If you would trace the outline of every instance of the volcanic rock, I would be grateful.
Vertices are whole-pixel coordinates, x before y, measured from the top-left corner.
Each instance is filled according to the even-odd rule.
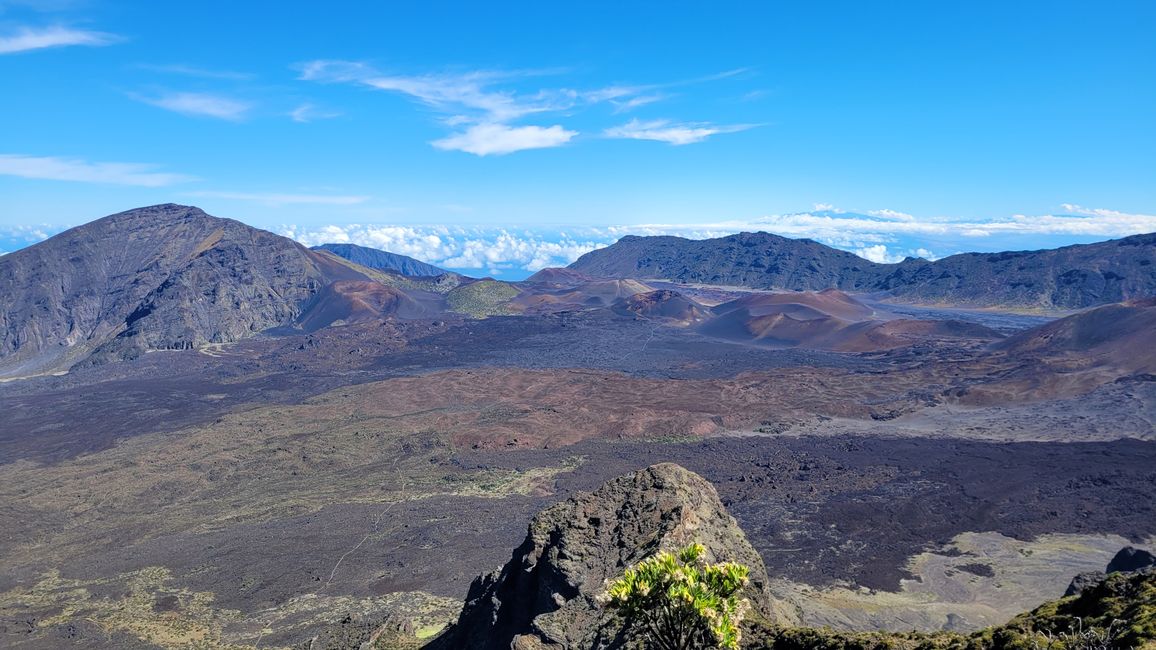
[[[734,561],[750,567],[751,581],[746,593],[757,616],[790,621],[788,609],[771,597],[764,564],[733,518],[725,510],[713,486],[703,478],[675,464],[664,463],[612,480],[592,493],[580,495],[542,511],[532,521],[526,538],[503,568],[474,580],[457,624],[440,639],[437,647],[488,650],[514,648],[616,648],[624,641],[614,619],[595,602],[607,584],[625,569],[662,550],[674,550],[696,541],[706,546],[708,562]]]
[[[1149,551],[1129,546],[1120,550],[1109,563],[1106,569],[1107,573],[1120,572],[1131,572],[1141,570],[1156,565],[1156,557]]]
[[[1081,573],[1075,576],[1065,592],[1065,597],[1080,594],[1087,589],[1103,582],[1110,573],[1135,573],[1145,571],[1152,571],[1151,567],[1156,567],[1156,556],[1146,550],[1129,546],[1121,549],[1108,564],[1105,571],[1094,571]]]

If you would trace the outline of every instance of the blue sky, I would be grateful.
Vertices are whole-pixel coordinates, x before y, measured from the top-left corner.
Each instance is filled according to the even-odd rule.
[[[91,0],[0,1],[0,251],[12,251],[61,229],[132,207],[168,201],[187,203],[312,243],[339,239],[380,246],[458,269],[517,277],[543,264],[559,264],[626,233],[665,233],[699,237],[757,229],[816,239],[881,261],[975,250],[1046,247],[1156,231],[1156,2],[417,3],[413,2],[150,3]]]

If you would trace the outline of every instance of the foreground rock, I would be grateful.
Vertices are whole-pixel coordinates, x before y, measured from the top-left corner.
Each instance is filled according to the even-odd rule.
[[[607,580],[617,577],[624,569],[661,550],[672,550],[696,541],[706,545],[709,561],[736,561],[751,568],[748,594],[755,616],[790,623],[795,619],[790,609],[770,595],[764,564],[733,518],[725,510],[713,486],[703,478],[675,464],[661,464],[612,480],[593,493],[580,495],[541,512],[531,522],[527,537],[508,563],[497,572],[475,579],[457,625],[442,636],[434,647],[487,650],[513,648],[612,648],[620,642],[618,625],[595,603]]]
[[[1153,567],[1156,567],[1156,557],[1148,551],[1129,546],[1120,550],[1109,563],[1104,571],[1094,571],[1082,573],[1075,576],[1066,591],[1064,595],[1069,596],[1080,594],[1085,590],[1103,581],[1109,574],[1118,573],[1133,573],[1141,571],[1154,571]]]

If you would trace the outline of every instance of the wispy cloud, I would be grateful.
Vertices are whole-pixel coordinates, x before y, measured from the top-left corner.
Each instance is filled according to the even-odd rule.
[[[455,114],[479,122],[505,122],[536,113],[563,109],[573,105],[575,94],[567,91],[542,91],[529,95],[521,95],[511,90],[495,90],[492,86],[501,81],[538,75],[537,71],[509,72],[479,71],[455,74],[399,75],[383,74],[365,63],[333,60],[317,60],[302,65],[300,79],[326,83],[354,83],[380,90],[399,93],[444,113]]]
[[[473,125],[463,132],[430,142],[435,148],[446,150],[457,150],[481,156],[492,155],[502,155],[524,150],[557,147],[565,144],[577,135],[577,131],[570,131],[557,124],[549,127],[531,126],[511,126],[495,123]]]
[[[700,142],[714,135],[744,131],[759,126],[754,124],[714,125],[703,122],[693,122],[677,123],[666,120],[643,121],[634,119],[626,124],[604,130],[603,135],[610,138],[646,140],[658,141],[678,146]]]
[[[105,162],[90,162],[70,158],[30,156],[14,154],[0,154],[0,174],[25,178],[154,187],[166,186],[196,180],[194,176],[158,171],[156,165],[133,163]]]
[[[625,100],[610,100],[614,107],[614,113],[621,113],[628,112],[632,110],[668,99],[671,95],[664,93],[648,94],[638,95]]]
[[[371,197],[359,195],[331,195],[284,193],[256,193],[211,191],[191,192],[188,196],[257,202],[275,206],[293,204],[333,205],[340,206],[361,204],[368,201]]]
[[[548,114],[570,117],[573,112],[599,104],[610,104],[616,113],[632,110],[669,98],[664,89],[739,76],[747,69],[732,70],[709,76],[662,84],[629,85],[620,84],[585,90],[564,87],[544,88],[528,91],[522,89],[527,79],[556,75],[558,71],[527,70],[498,72],[484,70],[413,75],[384,73],[364,62],[333,60],[314,60],[300,66],[300,79],[323,83],[348,83],[402,95],[441,114],[440,120],[446,127],[466,129],[431,142],[432,146],[482,155],[511,153],[519,150],[559,146],[568,142],[579,133],[558,124],[550,126],[512,124],[532,116]],[[706,123],[675,124],[651,122],[649,129],[638,129],[643,123],[633,123],[606,131],[637,139],[656,139],[678,144],[696,142],[718,133],[730,133],[751,128],[756,125],[717,126]]]
[[[1156,231],[1156,215],[1136,214],[1104,209],[1091,209],[1071,204],[1062,206],[1067,214],[1019,215],[987,220],[919,217],[891,210],[874,210],[866,214],[839,211],[832,206],[821,204],[818,211],[765,216],[749,219],[688,224],[648,224],[630,227],[646,230],[653,234],[675,234],[679,232],[713,233],[764,230],[787,236],[813,238],[825,241],[845,241],[849,237],[875,237],[876,242],[886,241],[882,237],[898,235],[979,238],[995,235],[1061,235],[1117,237]]]
[[[161,73],[208,79],[235,81],[243,81],[255,78],[254,74],[227,70],[218,70],[183,64],[139,64],[134,67],[144,70]]]
[[[70,45],[110,45],[121,40],[119,36],[102,31],[94,31],[64,27],[53,25],[53,27],[35,28],[25,27],[10,35],[0,37],[0,54],[12,54],[34,50],[44,50],[50,47],[66,47]]]
[[[13,34],[0,36],[0,54],[9,54],[42,49],[72,46],[100,46],[109,45],[121,40],[117,35],[103,32],[76,29],[58,25],[39,28],[24,27]]]
[[[323,119],[330,119],[342,116],[341,112],[325,110],[318,107],[310,103],[304,103],[289,112],[289,116],[294,122],[305,123]]]
[[[253,108],[252,103],[218,95],[204,93],[184,92],[176,92],[153,96],[130,94],[133,99],[161,108],[189,116],[208,117],[230,121],[242,121]]]

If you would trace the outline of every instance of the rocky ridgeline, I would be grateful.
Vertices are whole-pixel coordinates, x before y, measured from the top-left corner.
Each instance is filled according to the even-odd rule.
[[[788,290],[819,290],[830,288],[862,292],[887,292],[901,301],[979,306],[1009,306],[1051,308],[1082,308],[1156,295],[1156,232],[1093,244],[1070,246],[1051,250],[960,254],[933,261],[911,258],[897,264],[879,264],[807,239],[793,239],[763,232],[738,234],[715,239],[691,240],[668,236],[648,237],[626,236],[613,245],[587,253],[567,268],[594,277],[665,279],[682,282]]]

